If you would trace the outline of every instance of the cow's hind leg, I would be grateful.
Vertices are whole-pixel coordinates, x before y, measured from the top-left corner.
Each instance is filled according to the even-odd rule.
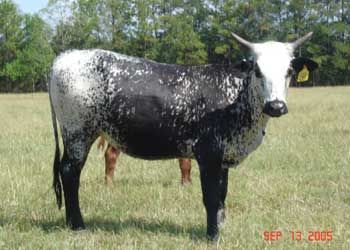
[[[63,186],[65,204],[66,208],[66,224],[74,230],[80,230],[85,228],[82,217],[79,204],[79,195],[80,175],[88,154],[91,145],[91,141],[86,139],[82,134],[77,134],[70,140],[68,139],[63,142],[65,147],[60,169],[60,174]]]

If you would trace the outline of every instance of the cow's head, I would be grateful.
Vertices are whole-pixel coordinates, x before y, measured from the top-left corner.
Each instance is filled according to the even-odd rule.
[[[271,41],[263,43],[252,43],[247,41],[233,33],[234,38],[240,43],[249,49],[252,53],[254,57],[254,67],[255,77],[259,80],[254,82],[260,82],[264,100],[263,112],[272,117],[278,117],[288,112],[286,97],[287,95],[287,91],[293,73],[295,72],[293,60],[293,52],[297,48],[311,37],[313,33],[309,33],[301,38],[291,43],[284,43]]]

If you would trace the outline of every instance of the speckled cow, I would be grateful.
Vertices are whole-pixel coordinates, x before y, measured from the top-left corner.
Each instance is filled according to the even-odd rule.
[[[236,67],[225,65],[184,66],[164,64],[102,50],[75,50],[64,53],[57,58],[53,65],[49,90],[56,147],[54,166],[54,187],[59,208],[62,204],[62,181],[66,208],[66,223],[73,229],[83,229],[84,225],[79,206],[78,194],[80,174],[91,146],[98,136],[102,135],[112,144],[131,156],[149,160],[179,158],[195,158],[199,165],[203,199],[207,214],[207,235],[209,239],[218,239],[218,226],[225,218],[224,209],[227,190],[228,168],[236,166],[261,144],[269,117],[277,117],[287,113],[286,96],[292,72],[293,51],[313,34],[310,33],[292,43],[267,42],[263,43],[251,43],[233,34],[237,41],[249,49],[254,57],[254,63]],[[64,149],[62,160],[60,157],[57,128],[58,120],[63,139]]]

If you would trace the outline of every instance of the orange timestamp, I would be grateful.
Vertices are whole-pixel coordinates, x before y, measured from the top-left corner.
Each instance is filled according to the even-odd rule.
[[[298,230],[285,233],[279,230],[274,230],[270,231],[264,231],[263,233],[263,237],[265,241],[277,241],[287,236],[290,240],[294,241],[298,241],[305,240],[312,242],[319,242],[332,241],[333,239],[333,235],[332,230],[328,230],[320,231],[317,230],[313,231],[308,231],[307,233],[303,233],[303,232]]]

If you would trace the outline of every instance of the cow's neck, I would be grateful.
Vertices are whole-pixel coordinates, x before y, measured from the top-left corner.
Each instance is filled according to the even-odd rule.
[[[264,95],[263,91],[261,87],[262,86],[261,79],[255,77],[255,73],[254,73],[250,75],[250,83],[247,88],[248,92],[249,103],[252,105],[251,114],[251,116],[254,122],[253,123],[254,126],[262,126],[266,127],[267,122],[268,120],[268,116],[263,113],[264,99],[263,95]]]
[[[237,98],[235,102],[227,108],[227,111],[232,114],[231,118],[232,122],[236,123],[239,127],[248,127],[260,125],[262,122],[265,123],[267,122],[267,117],[263,112],[263,107],[264,101],[263,96],[263,92],[260,86],[261,86],[260,79],[256,78],[254,74],[250,74],[244,80],[242,84],[241,89]]]
[[[228,107],[227,111],[229,118],[230,133],[225,141],[224,165],[234,166],[241,162],[248,154],[256,149],[261,143],[265,134],[265,130],[269,117],[262,112],[263,108],[263,94],[259,83],[253,81],[260,81],[252,75],[245,80],[236,102]]]

